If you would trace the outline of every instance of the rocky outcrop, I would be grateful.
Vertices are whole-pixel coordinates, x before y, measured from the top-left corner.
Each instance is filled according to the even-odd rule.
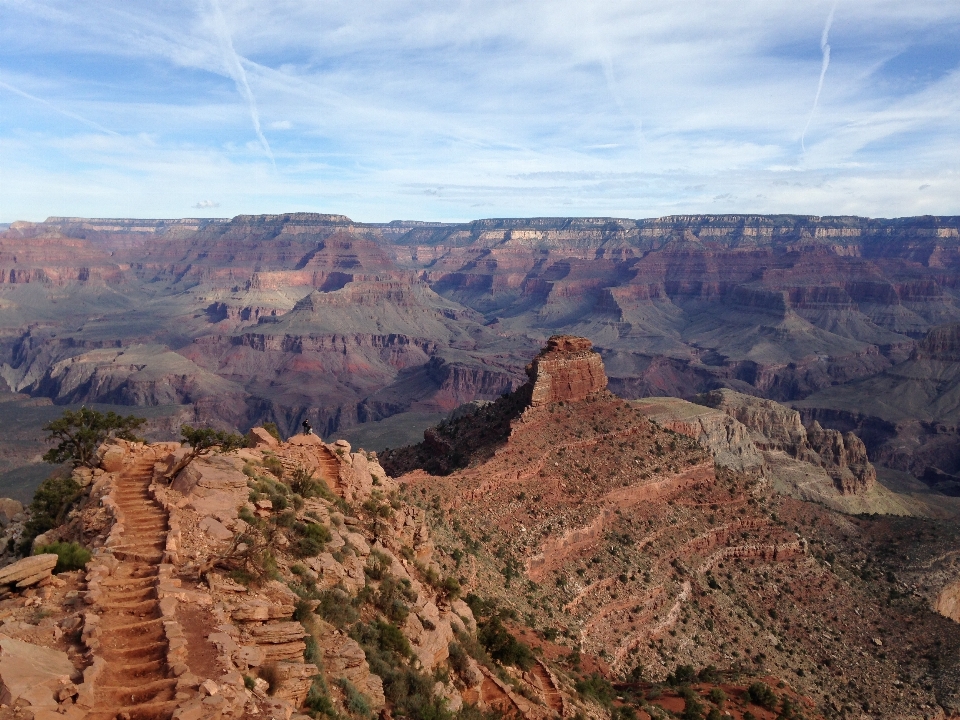
[[[331,677],[347,679],[371,702],[373,709],[377,710],[383,707],[385,703],[382,680],[377,676],[371,673],[362,648],[353,640],[321,620],[321,645],[325,670]]]
[[[773,401],[746,395],[722,388],[699,396],[697,402],[726,413],[754,432],[753,441],[763,451],[782,451],[794,458],[823,468],[832,478],[837,490],[844,495],[864,494],[876,484],[876,470],[868,460],[865,445],[856,435],[823,428],[815,421],[808,429],[802,425],[800,413]]]
[[[54,554],[42,554],[25,558],[3,568],[0,572],[0,586],[9,586],[14,585],[18,588],[24,588],[38,583],[50,576],[58,560],[58,556]]]
[[[911,357],[912,360],[921,360],[926,359],[950,362],[960,362],[960,323],[936,327],[930,330],[924,339],[919,343]]]
[[[955,621],[960,623],[960,580],[956,580],[943,587],[936,597],[934,603],[934,608],[938,613]]]
[[[796,455],[806,440],[806,432],[798,412],[776,402],[746,395],[725,389],[720,389],[709,392],[698,397],[697,402],[705,406],[720,410],[762,436],[761,445],[764,449],[785,449]]]
[[[824,429],[815,421],[807,430],[807,441],[815,457],[831,476],[840,491],[846,495],[861,493],[876,484],[876,471],[868,459],[865,444],[852,432],[843,434],[836,430]]]
[[[67,688],[71,688],[73,696],[77,692],[72,680],[79,682],[79,674],[65,652],[22,641],[0,634],[0,701],[4,708],[14,705],[28,704],[35,718],[45,711],[49,714],[42,717],[60,717],[54,714],[60,707],[60,696],[69,697]]]
[[[741,471],[763,468],[764,458],[751,436],[750,430],[741,422],[721,411],[694,404],[677,398],[664,397],[660,398],[646,398],[632,403],[648,418],[671,430],[694,438],[711,451],[718,465]]]
[[[607,379],[601,356],[592,350],[592,343],[586,338],[562,335],[550,337],[546,346],[535,358],[527,370],[532,386],[530,405],[534,407],[562,401],[574,402],[585,399],[589,394],[606,389]]]

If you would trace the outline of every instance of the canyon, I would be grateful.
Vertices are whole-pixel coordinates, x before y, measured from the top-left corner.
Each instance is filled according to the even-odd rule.
[[[23,506],[9,499],[0,503],[0,718],[151,719],[410,717],[414,720],[480,720],[498,717],[664,720],[675,715],[749,718],[957,717],[960,712],[960,634],[957,572],[960,538],[957,522],[883,486],[860,438],[828,428],[775,401],[719,387],[688,400],[673,397],[621,398],[611,392],[603,353],[585,336],[553,335],[528,356],[523,381],[491,400],[465,402],[423,433],[420,443],[375,452],[305,431],[283,439],[275,427],[252,427],[240,449],[214,451],[182,465],[191,450],[177,442],[110,440],[101,445],[90,467],[78,466],[47,481],[76,484],[54,526],[33,538]],[[75,570],[59,568],[63,543],[79,543],[92,553]],[[296,305],[311,313],[319,304],[313,292]],[[40,554],[17,560],[23,546]]]
[[[622,679],[617,691],[625,702],[642,687],[641,717],[661,717],[659,707],[678,712],[689,705],[668,705],[649,685],[670,684],[682,667],[715,667],[749,685],[754,677],[796,694],[804,717],[956,717],[958,645],[956,564],[958,535],[955,521],[934,521],[879,485],[861,442],[854,436],[802,424],[800,413],[770,401],[725,390],[711,391],[694,403],[671,397],[626,401],[605,390],[601,357],[583,337],[554,336],[531,365],[527,384],[493,402],[474,406],[430,429],[421,443],[380,453],[382,466],[432,519],[442,569],[459,573],[470,588],[512,610],[523,638],[537,638],[556,660],[554,675],[579,671],[582,658],[592,658],[608,676]],[[808,482],[790,484],[802,472]]]
[[[688,400],[721,388],[792,405],[807,426],[856,434],[883,478],[889,470],[941,493],[960,494],[956,359],[960,354],[960,219],[948,217],[884,219],[800,216],[681,216],[642,220],[603,218],[490,219],[458,224],[405,221],[365,224],[340,215],[290,214],[221,219],[144,220],[53,217],[41,223],[15,222],[0,237],[0,372],[15,407],[45,398],[57,405],[112,404],[151,409],[151,438],[164,439],[184,419],[241,429],[273,421],[289,436],[307,419],[325,438],[337,434],[383,447],[417,442],[423,430],[466,401],[492,401],[526,382],[525,365],[551,334],[588,336],[601,355],[611,391],[627,399],[670,396]],[[20,483],[36,455],[6,447],[3,470]]]

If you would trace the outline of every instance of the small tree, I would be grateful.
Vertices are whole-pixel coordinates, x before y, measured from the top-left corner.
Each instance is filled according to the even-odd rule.
[[[190,451],[165,475],[168,480],[173,478],[198,457],[215,452],[227,452],[245,447],[245,439],[242,435],[215,430],[211,428],[197,428],[184,424],[181,428],[182,442],[190,446]]]
[[[83,407],[76,411],[66,410],[61,417],[47,424],[42,429],[48,433],[47,441],[59,441],[58,445],[43,455],[43,461],[57,465],[69,461],[75,466],[95,467],[96,463],[96,452],[100,445],[111,437],[133,441],[140,440],[134,433],[146,422],[146,419],[133,416],[120,416],[112,411],[105,414]]]

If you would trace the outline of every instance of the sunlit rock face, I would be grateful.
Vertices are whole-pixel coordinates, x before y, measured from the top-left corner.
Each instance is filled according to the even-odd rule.
[[[561,401],[577,401],[585,399],[589,394],[605,389],[608,383],[601,356],[592,350],[592,343],[586,338],[564,335],[550,337],[546,346],[536,357],[526,371],[533,383],[531,405],[535,407]]]

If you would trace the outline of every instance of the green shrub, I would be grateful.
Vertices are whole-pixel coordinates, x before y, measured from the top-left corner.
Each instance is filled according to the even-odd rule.
[[[367,717],[372,713],[368,702],[364,695],[346,678],[341,678],[337,682],[344,694],[346,707],[352,714],[363,717]]]
[[[451,600],[457,599],[459,597],[461,588],[459,581],[456,577],[448,576],[442,582],[439,589]]]
[[[515,666],[525,671],[532,667],[534,658],[529,646],[513,637],[507,630],[497,614],[482,623],[478,628],[478,638],[492,658],[501,663]]]
[[[263,461],[263,466],[278,479],[282,479],[284,472],[284,468],[280,459],[275,456],[266,456]]]
[[[762,682],[754,682],[748,688],[745,695],[749,702],[763,708],[770,710],[776,709],[778,702],[777,696],[771,688]]]
[[[710,691],[708,696],[711,702],[715,703],[718,707],[722,707],[727,698],[726,694],[720,687],[713,687]]]
[[[58,558],[54,571],[56,573],[83,569],[92,557],[90,552],[75,542],[58,542],[41,546],[36,549],[35,554],[56,554]]]
[[[30,549],[33,540],[36,536],[61,525],[64,521],[67,513],[81,494],[81,487],[69,474],[57,473],[43,481],[36,491],[29,507],[30,518],[25,525],[21,543],[21,553],[26,554]]]
[[[331,538],[331,533],[326,526],[314,523],[303,523],[297,522],[293,527],[297,535],[297,540],[294,547],[294,553],[299,557],[315,557],[321,553],[325,545]]]
[[[372,601],[375,607],[385,614],[392,622],[401,623],[405,622],[409,612],[408,602],[415,602],[418,594],[412,590],[409,580],[399,580],[387,574],[381,582],[376,592],[372,597]]]
[[[292,510],[286,510],[277,514],[272,518],[275,525],[279,527],[286,528],[292,527],[296,519],[296,513]]]
[[[326,715],[332,718],[337,718],[337,713],[333,704],[328,695],[327,689],[320,676],[317,676],[314,680],[308,693],[305,703],[305,707],[313,713],[315,718],[318,714]]]
[[[667,682],[672,685],[682,685],[694,682],[697,678],[697,673],[693,666],[684,664],[676,666],[675,672],[667,676]]]
[[[341,630],[350,624],[356,621],[359,616],[358,612],[351,604],[349,594],[339,587],[335,587],[321,592],[319,598],[319,603],[315,611],[317,615]]]
[[[718,682],[722,679],[719,670],[712,664],[701,669],[698,674],[698,678],[699,682],[704,683],[713,684]]]
[[[404,716],[412,720],[453,720],[453,716],[446,707],[446,701],[433,695],[435,679],[411,667],[412,652],[406,638],[397,626],[377,619],[372,623],[358,623],[350,630],[350,636],[360,644],[364,651],[372,672],[383,679],[384,693],[396,717]],[[474,719],[476,714],[467,714],[468,718]]]
[[[448,662],[451,668],[456,674],[462,678],[465,676],[469,668],[469,656],[460,644],[456,642],[450,642],[448,648]]]
[[[595,672],[588,677],[578,680],[575,684],[575,689],[580,695],[593,699],[605,707],[610,707],[615,695],[614,689],[609,681],[598,673]]]
[[[684,699],[685,705],[684,710],[681,716],[683,720],[705,720],[703,715],[704,707],[700,700],[696,692],[688,686],[682,689],[680,693]]]
[[[392,564],[391,558],[383,552],[373,549],[368,557],[365,569],[365,574],[372,579],[378,581],[386,577]]]
[[[134,441],[141,440],[134,432],[146,423],[146,419],[133,416],[119,416],[111,411],[105,414],[82,406],[78,411],[65,411],[61,417],[49,423],[42,428],[47,434],[47,441],[58,441],[58,445],[44,454],[42,460],[52,464],[58,464],[69,461],[75,466],[95,467],[97,463],[97,451],[100,445],[111,437]]]
[[[255,527],[260,526],[260,521],[246,505],[240,507],[240,509],[238,514],[239,518],[248,524]]]
[[[166,474],[167,479],[172,479],[197,458],[215,452],[223,453],[245,447],[246,441],[243,436],[223,431],[218,431],[211,428],[196,428],[185,424],[181,426],[181,437],[183,443],[189,445],[190,449]]]
[[[527,671],[533,665],[533,655],[528,645],[515,639],[507,630],[502,622],[503,618],[516,617],[513,611],[499,609],[495,600],[484,600],[471,592],[464,600],[470,607],[477,621],[478,629],[477,638],[493,659],[505,664],[513,665]]]

